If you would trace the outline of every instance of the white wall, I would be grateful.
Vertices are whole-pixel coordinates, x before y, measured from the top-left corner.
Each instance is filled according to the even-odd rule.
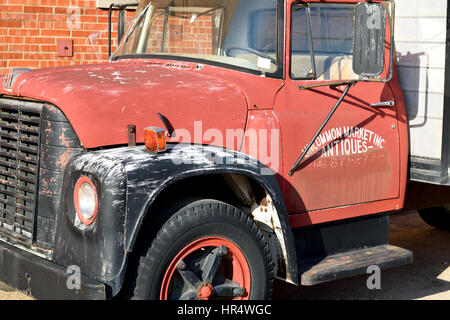
[[[415,156],[439,159],[441,155],[442,133],[442,123],[444,92],[445,58],[447,0],[395,0],[396,5],[395,38],[398,66],[400,81],[405,97],[410,129],[410,155]]]

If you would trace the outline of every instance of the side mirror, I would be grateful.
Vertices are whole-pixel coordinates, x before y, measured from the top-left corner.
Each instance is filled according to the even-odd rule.
[[[385,55],[386,19],[386,9],[382,3],[369,3],[365,2],[357,4],[355,11],[354,36],[353,65],[353,72],[360,76],[371,77],[377,77],[384,71]]]

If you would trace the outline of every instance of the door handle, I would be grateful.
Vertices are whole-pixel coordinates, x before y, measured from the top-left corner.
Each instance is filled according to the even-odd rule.
[[[384,101],[386,102],[374,103],[376,104],[371,104],[370,107],[392,107],[396,104],[395,103],[394,101]]]

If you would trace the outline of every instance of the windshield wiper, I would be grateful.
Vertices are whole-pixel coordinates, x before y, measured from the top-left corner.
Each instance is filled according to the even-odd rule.
[[[339,106],[346,96],[351,86],[355,85],[359,81],[355,80],[350,81],[339,81],[316,84],[301,86],[297,87],[302,90],[319,87],[328,86],[332,88],[342,85],[347,85],[341,96],[333,108],[324,121],[315,135],[302,153],[300,157],[296,162],[291,169],[288,174],[289,176],[293,176],[302,161],[320,134],[331,118],[338,108]]]

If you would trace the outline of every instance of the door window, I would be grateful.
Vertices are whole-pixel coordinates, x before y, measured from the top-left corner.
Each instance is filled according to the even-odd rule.
[[[354,5],[342,4],[298,4],[293,6],[292,13],[291,56],[291,78],[296,79],[339,80],[351,80],[360,78],[353,71],[353,36],[354,13],[355,9]]]

